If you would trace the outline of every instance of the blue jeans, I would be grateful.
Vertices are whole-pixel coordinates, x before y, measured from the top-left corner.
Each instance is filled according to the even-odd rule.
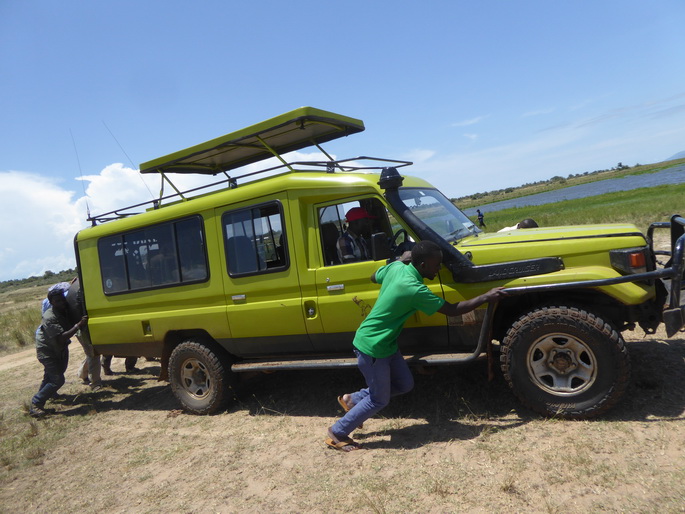
[[[65,351],[60,358],[54,357],[43,357],[38,359],[44,367],[44,376],[38,392],[32,399],[32,404],[38,407],[42,408],[47,401],[55,395],[65,382],[65,374],[68,364],[68,350]]]
[[[354,351],[357,356],[359,368],[365,378],[367,387],[351,394],[351,400],[355,406],[331,427],[331,431],[338,437],[346,437],[358,426],[388,405],[391,397],[409,392],[414,387],[414,380],[410,370],[403,357],[399,351],[387,358],[374,358],[355,349]]]

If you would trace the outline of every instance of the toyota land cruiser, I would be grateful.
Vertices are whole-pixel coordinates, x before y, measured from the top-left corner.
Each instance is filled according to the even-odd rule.
[[[426,366],[464,362],[499,353],[501,369],[512,391],[526,406],[545,415],[582,419],[602,413],[618,401],[629,383],[630,362],[621,332],[639,327],[651,333],[664,321],[670,335],[683,328],[684,308],[680,305],[685,219],[676,215],[669,222],[653,224],[645,236],[631,223],[541,228],[485,234],[445,196],[426,181],[403,173],[411,162],[365,157],[337,160],[327,154],[320,144],[365,130],[362,120],[305,107],[141,165],[141,174],[156,173],[166,185],[174,172],[223,176],[211,188],[161,195],[159,199],[90,218],[92,226],[77,233],[75,241],[83,306],[89,317],[89,335],[99,353],[161,358],[161,379],[170,381],[173,392],[186,410],[200,414],[216,412],[230,397],[237,376],[246,371],[346,367],[357,365],[351,354],[352,335],[375,302],[380,287],[368,279],[380,266],[421,240],[430,239],[442,247],[445,267],[427,287],[453,303],[503,285],[511,293],[505,300],[459,317],[418,314],[409,319],[398,343],[409,362]],[[345,213],[358,206],[373,216],[373,229],[367,234],[371,260],[341,263],[335,244],[346,227]],[[652,241],[654,230],[671,230],[670,262],[657,267]],[[327,159],[314,162],[287,162],[283,154],[312,146],[318,148]],[[228,172],[276,156],[279,165],[231,176]]]

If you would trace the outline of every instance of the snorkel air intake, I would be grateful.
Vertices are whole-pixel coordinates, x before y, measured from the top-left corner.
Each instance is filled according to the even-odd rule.
[[[442,250],[444,264],[452,273],[456,281],[463,281],[465,272],[474,265],[453,246],[446,241],[416,216],[400,197],[399,189],[404,179],[394,167],[387,167],[382,170],[378,184],[385,191],[384,196],[402,219],[410,226],[421,240],[430,240],[437,244]]]

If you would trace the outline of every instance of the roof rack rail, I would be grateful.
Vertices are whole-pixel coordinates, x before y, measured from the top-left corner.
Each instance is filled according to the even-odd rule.
[[[359,156],[357,157],[335,161],[331,160],[327,161],[309,161],[291,162],[290,165],[306,165],[318,167],[325,167],[327,172],[332,173],[337,168],[341,171],[380,170],[388,166],[364,166],[357,164],[344,164],[350,162],[355,162],[363,160],[377,161],[384,163],[392,163],[397,168],[412,165],[413,161],[396,160],[366,156]]]
[[[143,207],[147,210],[153,210],[161,208],[166,202],[172,200],[165,205],[175,204],[179,201],[187,201],[196,197],[187,195],[215,187],[221,191],[220,185],[228,189],[236,189],[239,185],[237,181],[271,172],[276,172],[264,178],[281,175],[287,173],[301,173],[326,171],[328,173],[343,173],[381,170],[389,165],[397,168],[413,165],[412,161],[397,160],[367,156],[360,156],[341,160],[317,161],[299,161],[285,162],[279,165],[235,176],[230,176],[224,172],[226,178],[221,180],[184,191],[180,191],[175,188],[175,192],[155,199],[146,201],[86,218],[94,226],[98,224],[139,214],[144,211],[129,211]],[[359,161],[373,161],[380,164],[364,165]],[[307,166],[308,168],[295,168],[295,166]]]

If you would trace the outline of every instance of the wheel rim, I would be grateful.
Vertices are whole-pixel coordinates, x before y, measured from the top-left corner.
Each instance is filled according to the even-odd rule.
[[[185,391],[194,398],[199,399],[203,399],[207,397],[211,388],[211,384],[210,375],[204,363],[195,358],[189,358],[184,361],[181,367],[181,378],[180,383]]]
[[[545,336],[532,343],[527,355],[527,365],[530,376],[536,385],[547,392],[559,396],[565,396],[576,395],[590,388],[597,378],[597,361],[595,355],[586,343],[568,334],[562,333],[554,333]]]

